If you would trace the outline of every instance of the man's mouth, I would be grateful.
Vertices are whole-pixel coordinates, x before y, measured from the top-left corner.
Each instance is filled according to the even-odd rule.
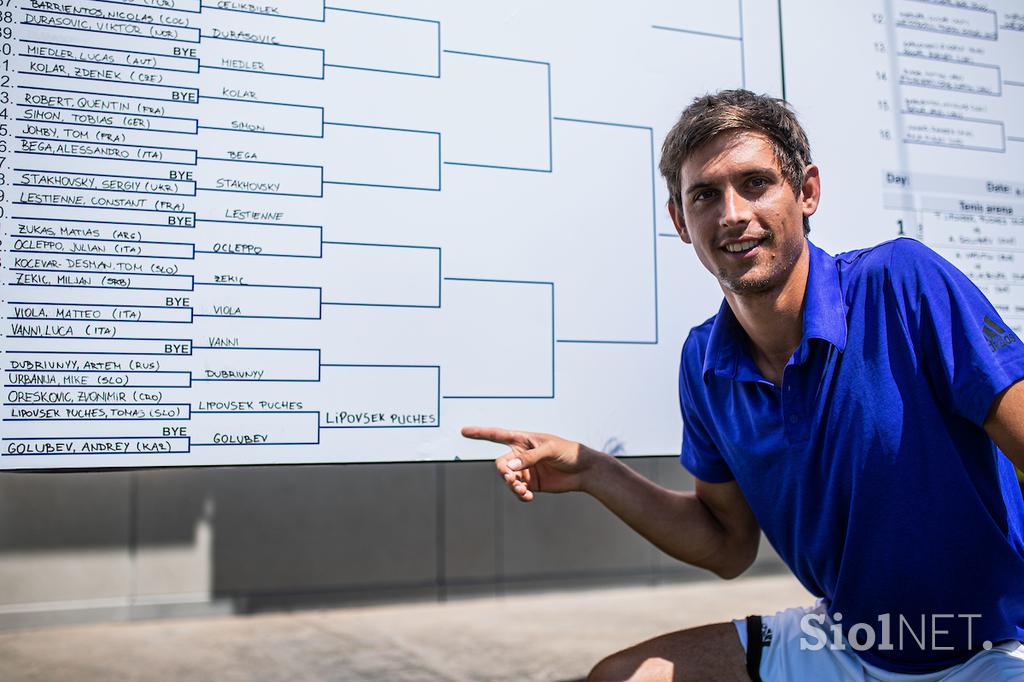
[[[728,253],[733,254],[745,254],[772,238],[770,234],[758,239],[745,239],[738,241],[725,244],[722,249]]]

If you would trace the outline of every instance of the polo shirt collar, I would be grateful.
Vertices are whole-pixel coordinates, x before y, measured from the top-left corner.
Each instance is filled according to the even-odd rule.
[[[847,324],[848,311],[840,284],[838,267],[835,258],[808,241],[810,256],[810,265],[807,291],[805,295],[804,329],[802,343],[811,338],[818,338],[831,344],[841,351],[845,349],[848,329]]]
[[[795,361],[801,361],[805,358],[809,339],[816,338],[828,342],[840,351],[844,350],[847,338],[847,309],[839,280],[838,269],[834,258],[808,240],[809,258],[809,268],[805,299],[802,340],[794,356]],[[713,324],[704,357],[702,372],[706,382],[709,373],[742,381],[765,381],[753,362],[746,347],[746,335],[724,298]]]

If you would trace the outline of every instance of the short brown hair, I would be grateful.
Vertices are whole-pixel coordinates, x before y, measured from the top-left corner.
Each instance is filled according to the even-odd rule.
[[[763,134],[769,141],[782,173],[798,196],[804,179],[804,168],[811,163],[810,147],[806,134],[789,105],[783,100],[741,89],[722,91],[696,98],[682,113],[678,121],[669,132],[663,144],[659,170],[667,182],[670,199],[681,210],[682,202],[680,187],[682,165],[691,155],[718,135],[730,131],[750,131]],[[809,220],[804,217],[804,233],[809,231]]]

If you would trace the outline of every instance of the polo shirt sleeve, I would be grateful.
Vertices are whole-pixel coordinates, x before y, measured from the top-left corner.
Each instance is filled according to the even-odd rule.
[[[734,480],[734,475],[715,444],[700,417],[700,411],[695,400],[695,389],[699,390],[703,388],[702,370],[702,354],[698,351],[691,335],[684,345],[679,377],[679,400],[683,423],[680,462],[696,478],[709,483],[722,483]]]
[[[958,269],[929,248],[912,239],[899,239],[894,242],[890,260],[889,275],[904,322],[920,363],[939,396],[958,414],[980,426],[987,416],[995,397],[1024,376],[1024,345],[974,283]]]

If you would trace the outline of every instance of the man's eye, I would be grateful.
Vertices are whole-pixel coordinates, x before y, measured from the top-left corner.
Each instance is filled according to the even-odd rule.
[[[704,190],[695,194],[693,198],[695,202],[705,201],[712,198],[714,195],[714,190]]]
[[[750,180],[751,186],[755,188],[762,188],[768,186],[769,182],[766,178],[760,177],[755,177]]]

